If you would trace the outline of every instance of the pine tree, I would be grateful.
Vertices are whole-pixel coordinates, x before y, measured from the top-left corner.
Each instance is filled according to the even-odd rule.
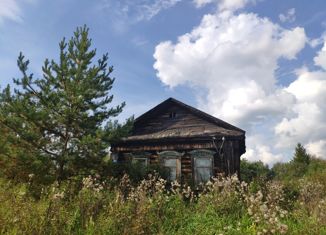
[[[64,39],[59,43],[60,55],[58,62],[46,59],[42,68],[43,77],[35,79],[33,75],[28,73],[29,61],[20,53],[17,63],[23,78],[14,79],[17,88],[12,91],[9,85],[2,92],[0,98],[0,131],[7,130],[10,136],[9,140],[12,146],[17,146],[25,156],[32,156],[39,162],[47,161],[53,165],[52,170],[56,179],[60,181],[70,176],[80,174],[88,174],[96,171],[106,155],[112,129],[103,128],[109,120],[121,113],[125,103],[112,107],[108,107],[114,98],[110,91],[115,79],[110,76],[114,68],[108,65],[108,54],[104,54],[95,64],[94,60],[97,51],[91,48],[91,41],[88,37],[89,29],[85,26],[77,28],[73,36],[68,42]],[[120,136],[116,134],[112,136]]]
[[[301,143],[298,143],[295,149],[295,151],[294,156],[292,161],[295,163],[298,163],[308,165],[310,162],[310,156],[307,152],[306,150]]]

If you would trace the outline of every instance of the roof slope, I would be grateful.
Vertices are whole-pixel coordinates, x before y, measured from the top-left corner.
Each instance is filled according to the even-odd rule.
[[[123,142],[147,140],[173,139],[180,138],[185,138],[222,136],[237,137],[242,137],[245,135],[245,131],[226,122],[212,116],[173,98],[168,98],[168,99],[159,104],[139,117],[135,120],[133,133],[129,137],[122,139]],[[177,118],[173,119],[169,118],[169,113],[176,112]]]
[[[186,109],[204,119],[214,123],[218,125],[219,126],[229,129],[239,131],[245,133],[245,131],[226,122],[213,116],[206,113],[200,110],[186,104],[182,102],[171,97],[156,106],[148,111],[137,118],[135,119],[135,123],[138,122],[143,121],[147,119],[156,115],[159,110],[163,108],[163,106],[168,106],[174,104],[178,105]]]

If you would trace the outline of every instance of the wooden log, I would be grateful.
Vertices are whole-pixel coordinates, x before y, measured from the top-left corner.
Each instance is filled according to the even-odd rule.
[[[181,170],[183,174],[184,173],[192,173],[192,169],[190,169],[186,168],[188,169],[183,169]]]

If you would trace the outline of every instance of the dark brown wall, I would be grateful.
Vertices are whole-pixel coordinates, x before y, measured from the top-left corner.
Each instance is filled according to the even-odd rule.
[[[222,173],[226,175],[233,174],[240,174],[240,155],[241,157],[240,140],[230,140],[225,142],[223,148],[223,154],[221,157],[217,152],[214,156],[214,160],[213,173],[215,176]],[[181,158],[181,179],[186,182],[192,181],[193,177],[193,165],[192,158],[188,152],[192,150],[183,150],[184,154]],[[149,164],[159,164],[160,162],[159,155],[158,157],[157,151],[150,151],[151,155],[149,157]],[[120,161],[127,161],[132,159],[120,158]],[[207,148],[210,150],[216,151],[216,149],[212,148]],[[216,146],[220,148],[220,145]],[[162,151],[164,150],[159,150]]]
[[[178,128],[197,127],[199,128],[202,127],[204,132],[204,126],[207,130],[207,128],[216,128],[216,125],[200,118],[195,115],[191,114],[188,110],[183,109],[175,105],[176,106],[171,106],[165,110],[162,110],[162,113],[156,116],[155,118],[147,119],[146,122],[142,122],[136,123],[134,129],[133,134],[135,135],[146,134],[156,132],[161,130]],[[176,113],[176,118],[170,118],[170,113],[174,113],[172,112]]]

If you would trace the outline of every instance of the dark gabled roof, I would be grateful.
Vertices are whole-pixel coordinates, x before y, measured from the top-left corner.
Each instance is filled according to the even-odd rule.
[[[133,133],[129,136],[121,139],[121,141],[114,146],[118,146],[121,144],[134,143],[140,144],[142,143],[161,142],[190,141],[204,141],[211,140],[213,137],[218,138],[226,137],[229,139],[239,139],[244,140],[245,136],[245,131],[226,122],[212,116],[202,111],[201,111],[173,98],[169,98],[135,119]],[[199,124],[187,125],[174,125],[151,129],[150,122],[170,108],[175,106],[179,107],[187,112],[204,121]],[[149,126],[150,131],[142,131],[142,128]]]
[[[237,131],[235,132],[240,132],[245,135],[245,131],[226,122],[213,116],[206,113],[200,110],[186,104],[182,102],[171,97],[169,98],[135,119],[135,124],[139,123],[140,122],[145,122],[149,119],[157,115],[164,108],[174,104],[179,106],[187,110],[197,116],[207,121],[217,125],[219,127],[225,128],[226,130]]]
[[[112,151],[124,152],[133,151],[148,151],[153,150],[158,151],[176,149],[189,149],[216,148],[214,140],[221,140],[225,137],[229,141],[239,141],[241,154],[245,152],[245,131],[226,122],[212,116],[204,112],[183,103],[173,98],[169,98],[137,118],[135,119],[133,131],[128,137],[123,138],[116,143],[112,144]],[[175,116],[171,116],[174,112]]]

